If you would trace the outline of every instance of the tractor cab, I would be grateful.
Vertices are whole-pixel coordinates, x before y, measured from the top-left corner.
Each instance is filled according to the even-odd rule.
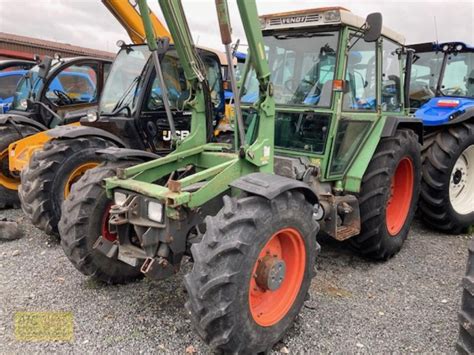
[[[403,64],[402,57],[404,37],[381,25],[381,20],[374,17],[364,19],[343,8],[330,8],[314,9],[261,16],[261,22],[265,47],[272,75],[273,94],[276,104],[275,133],[275,148],[278,153],[284,155],[305,155],[317,164],[325,180],[337,180],[349,172],[352,177],[356,168],[352,164],[363,142],[367,141],[375,128],[380,127],[388,116],[402,115],[404,111],[403,94]],[[258,82],[250,72],[243,88],[242,101],[247,108],[246,126],[252,131],[252,106],[258,95]],[[351,191],[357,192],[359,183],[349,177],[344,182]],[[253,135],[247,129],[247,136]]]
[[[81,125],[101,128],[111,132],[121,132],[120,137],[129,147],[162,153],[172,151],[171,143],[172,139],[163,101],[162,92],[148,46],[144,44],[136,45],[127,45],[123,44],[114,62],[104,89],[103,95],[100,101],[98,112],[92,112],[81,120]],[[168,93],[168,97],[178,136],[185,139],[190,131],[190,111],[184,109],[184,105],[190,96],[190,90],[175,49],[172,44],[162,56],[161,66]],[[220,120],[224,113],[224,94],[219,57],[211,51],[203,49],[197,49],[206,67],[215,123]]]
[[[24,116],[34,120],[50,128],[57,124],[58,116],[65,123],[70,123],[78,120],[81,116],[85,115],[87,110],[97,105],[110,64],[110,60],[89,57],[61,58],[57,55],[54,59],[47,56],[38,64],[25,73],[23,77],[18,83],[9,114]]]
[[[423,120],[425,126],[436,126],[451,122],[465,112],[467,108],[474,106],[474,48],[461,42],[449,42],[447,43],[422,43],[409,46],[415,51],[411,71],[410,94],[410,109],[415,116]]]
[[[18,82],[29,69],[35,65],[35,62],[26,60],[2,60],[0,63],[0,114],[5,113],[10,109]]]

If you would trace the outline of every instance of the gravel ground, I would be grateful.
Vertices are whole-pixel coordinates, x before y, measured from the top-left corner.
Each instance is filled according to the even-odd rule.
[[[0,243],[0,353],[57,352],[61,353],[126,352],[211,353],[193,330],[184,308],[185,296],[181,274],[158,284],[146,280],[123,286],[106,286],[99,284],[77,272],[69,262],[59,246],[29,224],[19,210],[0,211],[0,218],[7,217],[17,220],[26,232],[22,240]],[[318,273],[312,284],[309,299],[294,326],[283,340],[273,348],[275,352],[290,353],[298,351],[352,353],[358,352],[375,353],[399,352],[454,353],[458,329],[457,320],[461,291],[460,282],[464,273],[469,236],[448,236],[429,231],[416,221],[405,247],[396,257],[385,263],[372,263],[357,257],[333,243],[324,243],[318,261]],[[70,343],[58,342],[17,342],[13,335],[13,316],[16,311],[72,311],[74,318],[74,341]]]

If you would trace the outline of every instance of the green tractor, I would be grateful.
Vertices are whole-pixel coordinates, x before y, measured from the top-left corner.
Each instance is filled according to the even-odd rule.
[[[184,277],[188,298],[186,307],[199,334],[212,348],[231,353],[255,353],[269,350],[285,333],[302,307],[315,271],[315,262],[319,247],[315,237],[321,232],[347,243],[364,256],[378,260],[388,259],[397,253],[406,239],[415,210],[420,186],[420,146],[422,134],[422,122],[405,116],[403,38],[383,27],[381,14],[371,14],[364,20],[341,8],[320,9],[258,17],[255,1],[236,0],[250,47],[241,95],[235,95],[236,128],[234,144],[209,143],[206,136],[206,76],[196,52],[180,0],[158,0],[193,92],[186,104],[192,114],[190,136],[176,142],[176,150],[165,157],[127,168],[123,163],[108,163],[89,171],[76,183],[64,205],[59,228],[65,253],[79,271],[108,283],[123,283],[145,276],[155,280],[162,280],[178,272],[184,256],[193,258],[193,269]],[[226,0],[216,0],[222,40],[230,59],[231,30]],[[237,85],[231,68],[231,81],[235,94]],[[148,42],[155,40],[147,24]],[[141,11],[144,23],[148,24],[147,13]],[[140,9],[145,9],[146,0],[139,0]]]

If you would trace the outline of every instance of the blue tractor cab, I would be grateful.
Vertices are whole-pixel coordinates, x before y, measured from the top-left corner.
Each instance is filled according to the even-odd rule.
[[[16,87],[18,83],[23,76],[28,70],[12,70],[10,71],[4,71],[0,72],[0,114],[5,113],[10,109],[15,93]]]
[[[236,51],[233,54],[235,59],[237,60],[236,69],[235,67],[236,81],[240,81],[242,75],[244,70],[245,62],[247,56],[245,53]],[[225,101],[228,102],[232,100],[233,98],[233,94],[231,88],[230,90],[230,85],[226,85],[224,95],[225,93]],[[225,81],[229,81],[227,73],[224,73],[225,79],[226,77]]]
[[[459,233],[474,225],[474,63],[474,47],[461,42],[449,42],[445,43],[422,43],[409,46],[414,52],[411,62],[409,99],[411,112],[424,122],[423,173],[419,209],[422,219],[433,227],[449,233]]]
[[[14,96],[17,85],[20,80],[27,71],[37,63],[35,61],[12,59],[7,60],[0,60],[0,114],[7,112],[10,108],[13,101]]]
[[[468,108],[474,106],[474,47],[461,42],[450,42],[448,43],[425,43],[408,46],[415,50],[411,71],[410,88],[410,107],[415,116],[423,120],[426,126],[436,126],[449,123],[465,113]]]

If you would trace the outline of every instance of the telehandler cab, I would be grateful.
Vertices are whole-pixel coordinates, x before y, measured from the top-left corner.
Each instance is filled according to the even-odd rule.
[[[100,101],[98,112],[91,111],[79,121],[80,126],[62,126],[16,142],[10,146],[10,168],[21,173],[21,183],[19,193],[22,208],[35,226],[49,234],[58,235],[57,225],[61,215],[61,204],[69,194],[72,187],[88,169],[95,167],[105,160],[110,159],[116,160],[133,159],[137,162],[155,159],[172,151],[172,141],[165,103],[169,103],[169,113],[173,118],[176,135],[184,137],[189,133],[190,112],[183,110],[183,104],[189,94],[183,70],[178,60],[176,51],[166,43],[161,42],[160,57],[162,76],[168,89],[167,99],[163,99],[162,84],[157,76],[150,49],[145,45],[122,45],[113,64]],[[199,53],[207,71],[206,75],[212,78],[210,93],[212,100],[209,117],[208,128],[211,136],[217,121],[224,115],[224,95],[219,58],[212,52],[199,49]],[[104,150],[110,146],[121,149]]]
[[[209,143],[206,134],[207,112],[206,75],[195,49],[180,0],[158,0],[193,92],[186,104],[192,113],[190,136],[178,141],[176,149],[166,157],[126,168],[124,163],[108,163],[89,171],[74,186],[63,206],[63,214],[59,226],[64,251],[75,267],[83,273],[109,283],[127,282],[145,275],[155,280],[161,280],[176,273],[185,254],[194,260],[192,271],[185,276],[188,299],[186,307],[199,334],[211,347],[228,353],[255,353],[267,351],[283,336],[302,307],[312,279],[318,246],[316,236],[320,230],[339,240],[347,240],[363,255],[376,259],[388,259],[399,251],[407,235],[419,194],[421,122],[402,116],[404,109],[402,54],[402,38],[383,27],[380,14],[369,14],[366,21],[341,8],[328,8],[258,17],[255,0],[236,0],[249,45],[247,73],[255,89],[247,85],[243,94],[253,97],[252,104],[240,103],[240,95],[235,95],[236,122],[235,144]],[[230,58],[231,30],[226,0],[216,0],[222,41]],[[146,0],[139,0],[140,8],[145,8]],[[151,28],[147,26],[148,37],[153,39]],[[146,24],[148,13],[140,11]],[[231,74],[232,86],[236,87],[235,77]]]
[[[54,58],[46,57],[39,63],[28,71],[19,82],[14,97],[11,109],[8,113],[0,116],[0,208],[11,207],[19,207],[18,188],[20,181],[19,171],[10,170],[8,146],[18,140],[52,128],[58,125],[76,122],[90,109],[97,105],[111,62],[105,59],[87,57],[63,58],[58,57]],[[32,144],[38,143],[33,140]]]

